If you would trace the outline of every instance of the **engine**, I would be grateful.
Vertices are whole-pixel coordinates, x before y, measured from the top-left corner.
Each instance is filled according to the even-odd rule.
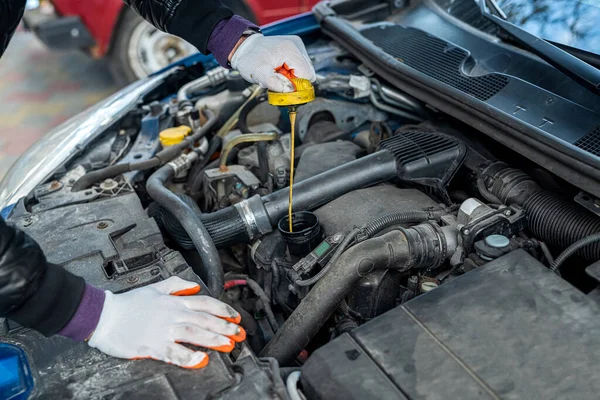
[[[264,89],[246,84],[237,73],[217,68],[197,77],[189,71],[174,73],[168,85],[156,90],[78,157],[18,205],[11,219],[37,239],[48,252],[50,258],[98,285],[120,292],[173,275],[202,280],[206,291],[226,301],[240,312],[252,354],[276,359],[282,366],[301,366],[317,348],[383,314],[518,250],[526,253],[585,292],[591,292],[598,284],[584,272],[587,265],[600,258],[598,241],[561,254],[566,248],[600,230],[600,220],[595,214],[571,200],[577,189],[507,149],[383,81],[339,49],[330,45],[319,54],[316,100],[299,108],[293,153],[287,110],[269,105]],[[292,223],[288,217],[290,165],[295,165]],[[67,232],[68,237],[47,235],[49,228]],[[568,268],[564,268],[566,257],[571,256]]]

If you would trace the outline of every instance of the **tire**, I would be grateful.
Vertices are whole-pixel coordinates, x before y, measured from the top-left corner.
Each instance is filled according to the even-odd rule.
[[[167,34],[155,28],[129,8],[125,8],[115,31],[112,46],[108,55],[108,64],[111,75],[117,84],[126,85],[159,70],[180,59],[196,52],[197,49],[182,39]]]

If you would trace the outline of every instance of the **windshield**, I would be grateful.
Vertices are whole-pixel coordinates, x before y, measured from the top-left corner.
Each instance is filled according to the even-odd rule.
[[[600,0],[495,0],[501,9],[506,13],[509,21],[535,35],[550,41],[569,46],[600,55]]]

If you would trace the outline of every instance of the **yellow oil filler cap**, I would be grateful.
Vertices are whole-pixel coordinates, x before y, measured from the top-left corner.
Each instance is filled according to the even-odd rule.
[[[294,84],[296,91],[287,93],[281,93],[268,91],[268,103],[274,106],[294,106],[309,103],[315,99],[315,91],[313,85],[309,80],[301,78],[291,78],[290,81]]]
[[[159,137],[160,142],[163,147],[167,147],[175,145],[182,142],[192,131],[190,127],[182,125],[177,127],[168,128],[160,132]]]
[[[290,107],[305,104],[315,100],[315,91],[313,85],[308,79],[298,78],[294,75],[294,69],[288,67],[286,63],[283,64],[274,71],[288,78],[294,87],[294,92],[282,93],[268,91],[268,103],[274,106]]]

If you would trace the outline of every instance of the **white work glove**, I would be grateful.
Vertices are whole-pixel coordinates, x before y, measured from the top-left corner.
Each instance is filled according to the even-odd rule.
[[[278,36],[266,37],[261,34],[253,34],[243,41],[231,58],[231,66],[239,72],[243,78],[249,82],[258,84],[262,87],[275,92],[294,92],[294,87],[289,79],[275,71],[285,63],[296,77],[307,79],[314,83],[316,79],[315,71],[302,40],[296,36]]]
[[[193,296],[200,291],[200,286],[196,283],[183,280],[177,277],[172,277],[166,280],[121,294],[116,294],[106,291],[106,298],[98,324],[87,344],[113,357],[132,359],[150,358],[192,369],[201,368],[207,365],[209,358],[205,352],[192,350],[178,343],[185,343],[229,353],[234,347],[235,343],[245,340],[245,331],[238,324],[241,320],[240,315],[231,307],[209,296]]]

